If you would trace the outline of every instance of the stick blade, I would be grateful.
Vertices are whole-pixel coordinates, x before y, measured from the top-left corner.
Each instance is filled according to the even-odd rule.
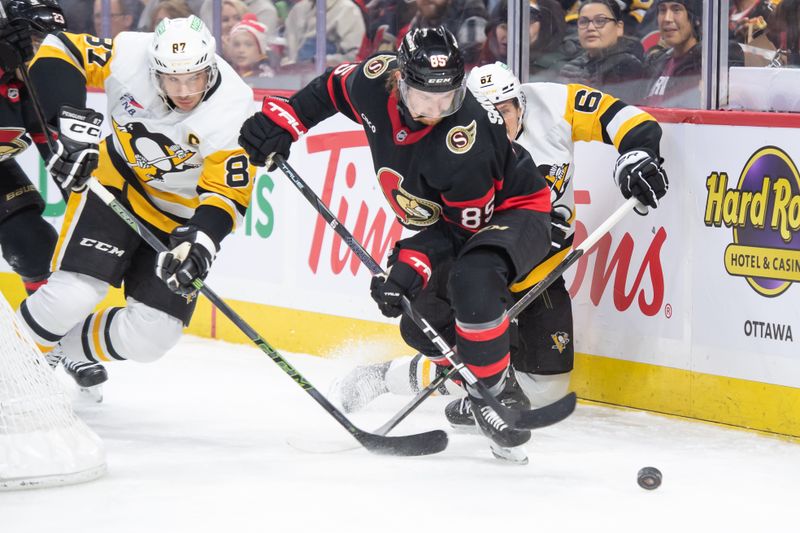
[[[513,425],[520,429],[537,429],[546,427],[562,421],[571,415],[574,411],[576,406],[577,398],[575,392],[571,392],[559,400],[553,403],[537,409],[520,412],[518,420]]]
[[[402,436],[383,436],[365,432],[354,434],[355,438],[370,452],[381,455],[408,456],[421,456],[435,454],[445,450],[449,442],[449,438],[446,432],[441,430],[434,430],[422,433]]]

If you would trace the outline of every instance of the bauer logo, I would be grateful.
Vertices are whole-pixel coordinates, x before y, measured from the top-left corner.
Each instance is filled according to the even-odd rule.
[[[733,276],[744,277],[756,292],[767,297],[775,297],[786,291],[792,283],[800,281],[800,238],[797,234],[800,229],[800,177],[796,166],[788,154],[778,147],[766,146],[756,151],[749,159],[742,170],[737,184],[730,186],[728,173],[722,172],[712,172],[706,180],[707,196],[705,208],[704,222],[707,227],[726,227],[731,229],[733,242],[726,247],[723,260],[727,272]]]

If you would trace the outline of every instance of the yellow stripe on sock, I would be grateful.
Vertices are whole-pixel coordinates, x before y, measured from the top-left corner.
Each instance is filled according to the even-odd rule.
[[[95,314],[93,318],[94,322],[92,329],[92,341],[94,348],[94,354],[97,359],[104,361],[110,361],[111,359],[104,354],[100,341],[99,332],[103,314],[108,310],[106,309],[102,309]]]

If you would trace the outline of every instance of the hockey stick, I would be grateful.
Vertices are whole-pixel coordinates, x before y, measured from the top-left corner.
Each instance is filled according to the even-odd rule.
[[[436,430],[404,436],[391,437],[373,434],[359,429],[348,419],[287,361],[272,347],[243,319],[206,285],[200,278],[193,280],[193,285],[279,367],[299,386],[313,398],[363,446],[369,451],[379,454],[411,456],[426,455],[440,452],[445,449],[448,443],[448,436],[444,431]],[[149,229],[142,224],[103,186],[93,177],[88,183],[88,188],[93,192],[125,222],[148,244],[157,252],[169,250]]]
[[[435,430],[411,435],[392,437],[374,434],[359,429],[272,347],[243,319],[218,296],[200,279],[195,279],[192,284],[256,345],[299,386],[315,400],[367,450],[376,454],[414,456],[434,454],[444,450],[448,443],[448,435],[443,430]],[[94,178],[89,178],[88,188],[93,192],[148,244],[157,252],[168,251],[167,247],[127,209],[101,184]],[[39,101],[31,90],[32,104],[37,110],[37,117],[51,147],[52,145]]]
[[[525,308],[537,298],[557,279],[571,266],[579,259],[638,204],[637,200],[632,197],[626,201],[607,219],[579,245],[572,250],[548,275],[541,280],[511,307],[508,313],[510,320],[514,320]],[[456,373],[456,368],[452,368],[438,376],[425,388],[418,392],[415,396],[406,406],[383,425],[374,431],[377,435],[385,435],[395,427],[429,396]]]
[[[424,317],[418,314],[412,307],[407,297],[403,297],[401,303],[404,311],[448,360],[470,386],[474,387],[495,412],[508,424],[519,429],[535,429],[551,425],[568,417],[574,410],[576,403],[576,395],[571,393],[554,403],[535,410],[519,410],[511,409],[500,403],[484,384],[459,360],[453,350]],[[282,156],[277,155],[272,159],[301,193],[357,256],[373,275],[385,274],[381,267],[335,216],[286,161]]]

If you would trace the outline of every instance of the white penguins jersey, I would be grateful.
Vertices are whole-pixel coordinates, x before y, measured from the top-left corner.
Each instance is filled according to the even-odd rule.
[[[195,108],[188,112],[171,109],[162,99],[149,72],[148,50],[154,33],[122,32],[113,40],[66,32],[46,37],[34,61],[50,58],[64,60],[82,73],[88,87],[105,90],[108,102],[106,120],[112,132],[102,148],[98,179],[111,187],[117,184],[103,170],[109,168],[103,157],[106,150],[113,166],[125,181],[137,180],[140,192],[127,195],[135,212],[164,231],[171,231],[177,224],[189,219],[200,205],[211,205],[224,211],[231,217],[234,229],[245,213],[251,195],[253,168],[237,141],[240,126],[253,112],[253,92],[223,59],[217,56],[218,81]],[[143,200],[152,205],[141,206]]]
[[[569,224],[567,236],[571,243],[575,214],[574,187],[572,180],[574,173],[574,149],[576,141],[598,141],[613,145],[621,153],[636,149],[646,149],[659,154],[660,127],[651,115],[612,96],[587,86],[576,84],[537,83],[521,84],[521,90],[526,101],[522,128],[515,141],[528,150],[551,189],[552,216],[560,218]],[[527,289],[544,277],[563,257],[570,249],[560,251],[552,250],[547,259],[524,279],[510,287],[516,292]],[[612,169],[608,168],[609,184],[613,184]]]

